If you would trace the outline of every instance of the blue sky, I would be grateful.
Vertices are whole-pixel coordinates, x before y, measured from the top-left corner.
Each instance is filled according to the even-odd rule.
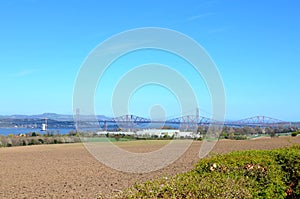
[[[81,65],[90,52],[100,43],[117,33],[130,29],[145,27],[160,27],[173,29],[189,36],[203,46],[217,65],[223,80],[226,91],[227,111],[225,116],[229,119],[240,119],[256,115],[264,115],[284,120],[300,121],[300,109],[299,102],[300,96],[299,87],[300,61],[299,57],[300,49],[300,2],[296,0],[241,1],[237,0],[221,1],[214,0],[158,1],[71,1],[27,0],[29,1],[3,0],[0,3],[0,97],[0,115],[21,114],[36,114],[45,112],[72,113],[72,98],[75,80]],[[137,92],[131,103],[131,112],[148,116],[148,111],[143,109],[143,101],[151,103],[168,104],[168,116],[176,115],[177,106],[175,101],[168,92],[150,85],[142,94]],[[97,114],[111,115],[110,111],[104,103],[110,101],[101,101],[101,89],[96,96],[98,100],[97,109]],[[203,91],[205,95],[201,108],[203,113],[211,111],[207,100],[207,91]],[[149,98],[154,91],[158,95],[167,95],[164,99],[153,99]],[[150,62],[156,52],[152,52],[144,61]],[[187,78],[193,83],[195,76],[187,73]],[[168,56],[162,55],[158,61],[166,60]],[[171,57],[166,62],[172,65],[174,61]],[[136,55],[145,58],[146,54],[141,53]],[[122,64],[131,62],[124,60]]]

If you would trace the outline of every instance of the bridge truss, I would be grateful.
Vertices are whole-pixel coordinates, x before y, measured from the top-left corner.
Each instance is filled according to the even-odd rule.
[[[188,115],[180,117],[170,119],[165,121],[159,120],[152,120],[147,118],[141,117],[134,115],[124,115],[118,117],[112,118],[105,120],[99,120],[99,122],[104,129],[107,129],[107,125],[115,125],[122,129],[139,129],[144,128],[148,126],[149,128],[153,125],[160,126],[176,126],[176,128],[188,130],[189,129],[194,129],[200,126],[218,125],[223,124],[225,126],[238,127],[242,127],[246,126],[251,127],[276,127],[290,125],[290,122],[286,122],[281,120],[265,116],[257,116],[244,119],[236,121],[225,121],[224,123],[205,117],[193,115]]]
[[[232,122],[225,122],[225,125],[230,126],[234,126],[241,127],[245,126],[252,127],[276,127],[290,125],[290,122],[286,122],[281,120],[265,116],[256,116]]]

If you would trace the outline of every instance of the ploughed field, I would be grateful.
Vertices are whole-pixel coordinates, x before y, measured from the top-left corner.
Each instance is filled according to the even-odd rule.
[[[187,171],[193,168],[199,159],[198,154],[202,142],[196,140],[187,151],[176,161],[172,164],[160,170],[149,173],[138,174],[134,173],[126,173],[114,170],[102,164],[93,157],[85,148],[83,144],[40,145],[20,147],[0,148],[0,198],[95,198],[100,197],[109,198],[117,194],[124,189],[132,185],[136,182],[140,182],[164,176],[168,176]],[[220,140],[211,152],[215,153],[226,153],[239,150],[260,149],[265,150],[300,144],[300,136],[295,137],[263,138],[253,140],[242,140],[238,141],[230,140]],[[143,153],[157,150],[165,145],[168,141],[129,141],[116,143],[123,149],[133,152]]]

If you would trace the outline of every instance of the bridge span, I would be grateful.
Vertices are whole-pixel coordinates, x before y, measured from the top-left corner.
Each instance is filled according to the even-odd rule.
[[[113,118],[102,119],[98,119],[94,121],[78,117],[77,119],[75,118],[77,124],[83,124],[87,125],[95,122],[99,123],[100,127],[107,130],[109,126],[118,126],[118,128],[127,129],[137,129],[150,127],[161,126],[185,129],[193,129],[200,126],[221,125],[232,127],[246,127],[244,126],[253,127],[271,127],[276,128],[282,126],[282,127],[287,126],[291,126],[292,123],[269,117],[265,116],[257,116],[235,121],[225,121],[223,122],[211,119],[211,118],[194,115],[187,115],[180,117],[170,119],[166,120],[150,120],[152,119],[127,114],[129,115],[125,115]]]

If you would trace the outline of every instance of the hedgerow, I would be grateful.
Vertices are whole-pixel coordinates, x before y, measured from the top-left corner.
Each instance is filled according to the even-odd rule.
[[[80,138],[76,136],[30,136],[26,137],[20,136],[0,136],[0,147],[4,147],[21,146],[33,145],[48,144],[55,144],[72,143],[76,143],[81,142]]]
[[[119,198],[277,198],[300,198],[300,146],[291,147],[267,151],[259,151],[255,150],[235,152],[223,155],[214,155],[209,158],[200,160],[194,169],[186,173],[169,178],[166,177],[152,181],[148,181],[143,183],[138,183],[117,196]]]

